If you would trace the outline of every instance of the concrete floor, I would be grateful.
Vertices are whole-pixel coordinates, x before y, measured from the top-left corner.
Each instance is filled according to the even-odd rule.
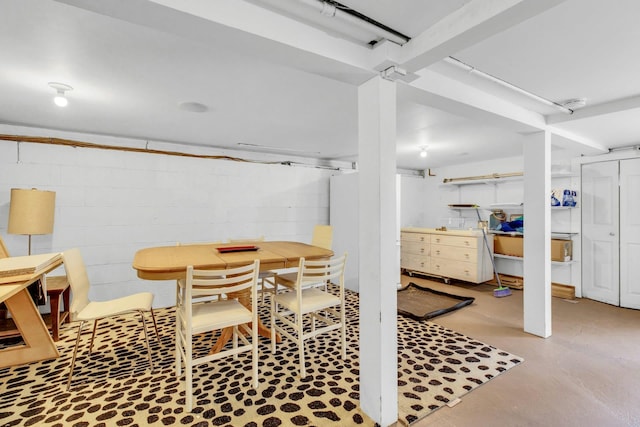
[[[476,297],[474,304],[452,313],[438,317],[433,322],[525,358],[523,363],[464,396],[459,404],[451,408],[444,407],[416,423],[412,427],[436,426],[440,427],[457,426],[640,426],[640,310],[625,309],[586,299],[577,299],[572,302],[552,297],[552,336],[544,339],[523,332],[523,291],[513,290],[511,297],[495,298],[492,293],[495,286],[466,284],[455,282],[449,285],[436,281],[402,275],[402,284],[414,283],[455,294]]]

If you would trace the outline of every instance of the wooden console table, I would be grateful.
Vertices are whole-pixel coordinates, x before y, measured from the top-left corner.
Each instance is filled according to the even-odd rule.
[[[16,345],[0,350],[0,368],[56,358],[60,355],[44,322],[27,289],[29,285],[45,274],[53,270],[62,264],[62,258],[60,252],[51,254],[34,255],[27,257],[16,257],[0,259],[0,301],[5,303],[13,318],[16,326],[24,341],[24,345]],[[24,260],[33,260],[34,271],[29,272],[8,273],[15,270],[15,262]]]

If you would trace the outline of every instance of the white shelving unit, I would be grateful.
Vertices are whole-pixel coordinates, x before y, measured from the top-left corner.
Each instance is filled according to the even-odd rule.
[[[494,254],[494,257],[497,258],[513,260],[522,262],[523,258],[523,257],[512,256],[508,255],[500,254]],[[578,261],[572,260],[570,261],[551,261],[552,266],[553,265],[560,266],[566,266],[571,265],[577,262]]]
[[[473,179],[461,180],[449,182],[443,182],[442,185],[447,186],[454,186],[475,185],[479,184],[492,185],[496,185],[503,182],[522,180],[523,178],[522,174],[517,176],[499,177],[492,178],[478,179]]]
[[[572,267],[579,262],[579,232],[573,227],[580,226],[574,221],[573,212],[579,212],[579,206],[572,207],[568,206],[552,206],[552,229],[551,234],[553,239],[571,240],[573,244],[574,260],[565,262],[554,261],[550,262],[554,268],[553,278],[555,282],[572,285],[575,277],[579,282],[581,274]],[[449,205],[450,210],[457,211],[459,218],[471,219],[468,211],[479,211],[484,220],[487,212],[501,210],[508,214],[524,213],[524,204],[517,202],[511,203],[493,203],[470,207]],[[518,176],[499,177],[493,178],[460,180],[443,183],[442,186],[457,188],[461,191],[463,186],[480,185],[490,185],[495,187],[493,200],[499,199],[500,191],[499,185],[523,181],[523,175]],[[522,257],[494,254],[497,272],[517,276],[522,276]],[[552,180],[557,181],[559,185],[552,184],[552,188],[575,188],[576,184],[573,178],[578,178],[579,174],[566,171],[558,171],[551,174]],[[518,232],[506,232],[495,230],[488,230],[488,235],[494,234],[512,236],[522,236],[525,234]]]

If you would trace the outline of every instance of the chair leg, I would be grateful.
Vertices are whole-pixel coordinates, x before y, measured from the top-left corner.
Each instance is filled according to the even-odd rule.
[[[265,279],[263,278],[260,283],[260,304],[263,305],[264,303],[265,295],[264,297],[265,289]]]
[[[236,325],[234,325],[232,329],[233,330],[232,335],[232,341],[233,349],[237,349],[238,345],[238,326]],[[238,354],[234,354],[233,357],[236,361],[238,358]]]
[[[146,324],[146,322],[143,311],[139,311],[139,313],[141,317],[144,334],[146,344],[148,352],[148,356],[150,365],[150,369],[153,371],[154,367],[153,364],[151,351]]]
[[[271,300],[271,309],[270,314],[271,326],[270,331],[271,329],[271,349],[273,354],[275,354],[277,350],[276,349],[276,333],[275,316],[275,312],[277,305],[275,296],[275,294]]]
[[[82,329],[84,325],[85,321],[81,321],[80,326],[79,324],[78,331],[76,341],[73,354],[68,380],[67,379],[66,391],[69,391],[75,364],[81,333]]]
[[[94,321],[94,325],[91,339],[90,344],[89,353],[93,352],[92,351],[92,348],[94,343],[94,339],[96,334],[97,326],[100,319],[95,319]]]
[[[155,331],[157,340],[158,342],[160,341],[159,336],[158,330],[157,328],[157,324],[153,308],[150,309],[150,310],[152,318]]]
[[[185,366],[185,392],[186,408],[188,412],[191,412],[193,407],[193,401],[192,378],[193,374],[192,371],[193,367],[192,358],[192,350],[191,337],[184,337],[190,341],[185,342],[186,351]]]
[[[342,355],[342,359],[346,361],[346,328],[345,315],[344,306],[343,304],[340,316],[341,326],[340,333],[341,331],[341,339]]]
[[[175,363],[176,375],[179,379],[181,375],[182,361],[182,354],[181,352],[182,342],[179,329],[179,324],[180,320],[178,315],[176,315],[175,343]]]
[[[187,412],[191,412],[193,408],[192,381],[192,372],[190,368],[185,370],[185,390],[186,408]]]
[[[303,316],[298,314],[296,321],[298,330],[297,329],[298,347],[299,352],[300,372],[300,378],[306,378],[306,372],[304,356],[304,345]]]
[[[252,357],[253,383],[252,385],[254,389],[258,389],[258,347],[259,343],[257,321],[252,322]]]

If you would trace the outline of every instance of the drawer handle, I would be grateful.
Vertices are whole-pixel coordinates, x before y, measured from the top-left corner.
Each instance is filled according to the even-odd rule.
[[[436,254],[439,255],[440,255],[440,251],[438,250],[436,250]]]
[[[464,254],[465,258],[469,259],[470,255],[467,253]]]
[[[424,248],[421,248],[420,251],[422,255],[424,252]]]
[[[424,242],[424,237],[420,237],[420,241],[423,242]]]
[[[466,246],[469,246],[470,244],[470,242],[468,241],[466,241],[464,242]]]
[[[436,238],[436,242],[439,243],[440,242],[440,238]]]

